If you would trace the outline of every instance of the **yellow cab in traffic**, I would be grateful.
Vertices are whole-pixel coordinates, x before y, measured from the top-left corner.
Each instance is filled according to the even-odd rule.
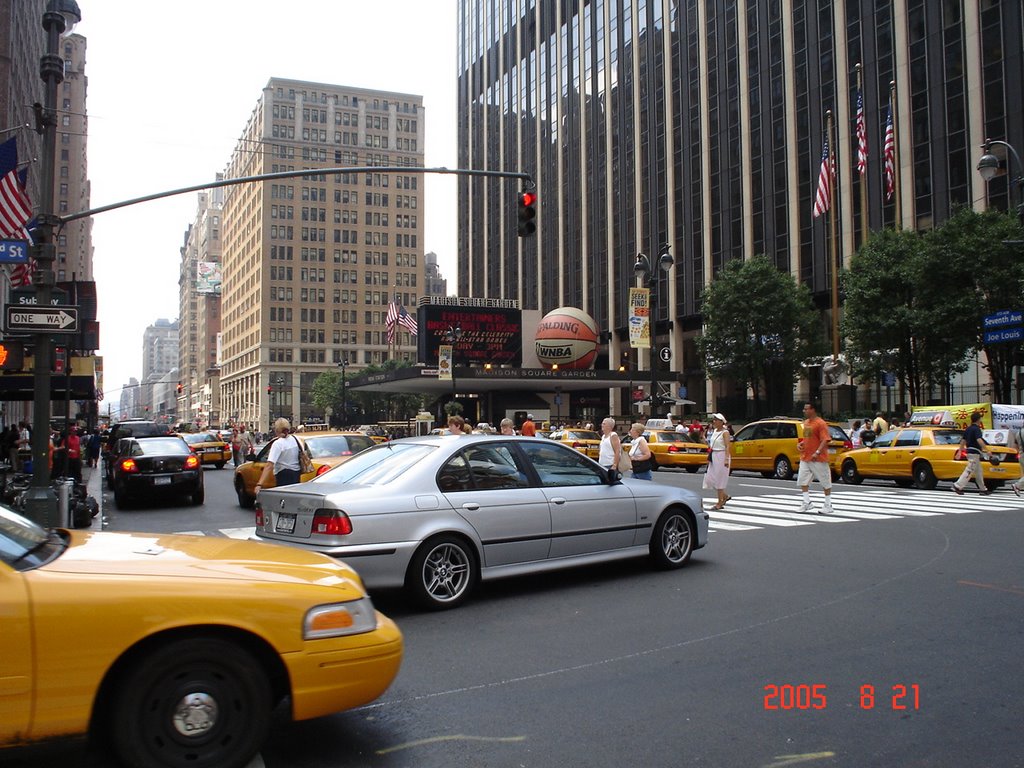
[[[708,447],[705,443],[693,441],[688,432],[682,433],[672,430],[647,430],[643,435],[652,453],[652,469],[656,470],[663,467],[684,469],[693,474],[708,463]],[[626,438],[622,442],[628,446],[630,440]]]
[[[47,529],[0,504],[0,604],[3,608],[3,651],[0,655],[0,747],[21,747],[88,735],[110,745],[121,764],[157,768],[188,765],[237,766],[248,764],[273,726],[272,711],[284,700],[293,720],[314,718],[364,705],[382,695],[398,672],[403,650],[401,633],[390,619],[376,611],[355,570],[328,556],[293,548],[219,537]]]
[[[193,453],[197,455],[203,465],[214,464],[218,470],[223,468],[227,462],[232,461],[232,452],[230,444],[212,432],[187,433],[183,432],[178,434],[189,446]]]
[[[561,442],[573,448],[583,454],[595,460],[599,458],[601,440],[601,436],[595,431],[580,429],[566,429],[553,431],[548,435],[549,439]]]
[[[360,432],[331,430],[325,426],[322,430],[307,426],[303,431],[290,434],[285,439],[296,438],[312,462],[314,471],[300,475],[301,482],[305,482],[328,471],[347,460],[353,455],[373,446],[375,442],[368,436]],[[270,449],[274,441],[272,440],[261,448],[258,454],[235,469],[234,486],[239,505],[244,508],[253,508],[256,496],[255,488],[268,461]],[[264,487],[274,488],[273,474]]]
[[[964,431],[954,427],[915,425],[909,427],[895,428],[875,438],[872,444],[845,453],[841,458],[839,469],[844,483],[859,484],[866,478],[891,480],[900,486],[930,490],[935,488],[938,481],[956,481],[966,466],[967,456],[958,448]],[[1019,456],[1016,450],[1003,446],[990,446],[989,453],[983,455],[981,463],[984,484],[990,491],[1016,479],[1020,476]]]
[[[736,432],[730,445],[731,469],[759,472],[765,478],[791,479],[799,468],[800,458],[798,442],[803,436],[803,419],[794,417],[773,417],[752,422]],[[829,448],[830,462],[834,479],[838,478],[840,458],[853,447],[850,438],[840,424],[826,422],[830,435]]]

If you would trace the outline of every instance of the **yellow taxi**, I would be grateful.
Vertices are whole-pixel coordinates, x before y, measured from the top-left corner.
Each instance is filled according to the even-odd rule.
[[[596,431],[577,429],[554,430],[547,436],[551,439],[566,444],[583,454],[595,460],[599,458],[601,437]]]
[[[893,480],[899,486],[930,490],[935,488],[938,481],[955,481],[966,467],[966,457],[958,448],[964,430],[950,427],[915,426],[893,429],[877,437],[871,445],[852,450],[841,456],[840,471],[843,481],[852,484],[860,484],[866,478]],[[1004,446],[990,446],[990,452],[981,459],[984,485],[991,491],[1020,477],[1020,465],[1018,452]]]
[[[217,469],[222,469],[226,463],[232,460],[232,454],[231,445],[212,432],[199,432],[197,433],[178,433],[185,441],[193,452],[199,457],[202,464],[214,464]]]
[[[746,425],[732,436],[730,451],[732,470],[757,471],[765,478],[791,479],[799,468],[800,459],[798,440],[802,438],[803,419],[791,417],[773,417],[756,421]],[[833,479],[838,479],[840,459],[843,454],[852,449],[852,442],[840,424],[826,422],[830,433],[829,450]]]
[[[325,431],[306,431],[289,435],[286,439],[296,438],[313,464],[313,472],[301,474],[300,481],[305,482],[328,471],[357,453],[375,445],[374,441],[368,436],[360,432]],[[239,505],[244,508],[253,508],[256,496],[255,487],[259,481],[268,460],[270,449],[274,441],[272,440],[263,446],[253,460],[247,461],[235,469],[234,486]],[[266,489],[274,487],[273,474],[270,480],[263,485]]]
[[[185,765],[232,766],[247,765],[263,743],[276,703],[287,700],[292,719],[305,720],[361,706],[381,696],[396,676],[403,655],[402,636],[393,622],[375,609],[357,574],[346,565],[327,556],[294,548],[216,537],[46,529],[0,504],[0,608],[3,614],[3,652],[0,656],[0,747],[19,747],[87,734],[108,743],[123,764],[166,768]],[[79,653],[68,642],[81,638]]]
[[[679,433],[673,430],[646,430],[643,435],[652,453],[652,469],[667,468],[681,468],[693,474],[708,463],[708,446],[700,442],[694,442],[687,433]],[[628,445],[628,439],[622,442]]]

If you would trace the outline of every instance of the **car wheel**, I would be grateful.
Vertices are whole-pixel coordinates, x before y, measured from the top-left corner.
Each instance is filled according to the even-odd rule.
[[[190,495],[191,504],[194,506],[198,506],[203,504],[205,500],[205,487],[203,483]]]
[[[215,465],[218,470],[220,470],[224,468],[226,462],[220,461],[222,462],[217,462]]]
[[[475,585],[478,575],[475,555],[464,541],[453,536],[442,535],[428,540],[421,545],[412,558],[406,580],[406,585],[416,602],[423,607],[434,610],[454,608],[466,600]]]
[[[930,464],[926,461],[921,461],[914,465],[913,470],[913,481],[917,488],[924,490],[933,490],[937,484],[937,480],[932,469]]]
[[[685,470],[689,473],[695,473],[699,470],[699,466],[687,466]]]
[[[785,455],[776,458],[774,465],[774,477],[778,479],[789,480],[793,478],[793,470],[791,462]]]
[[[908,488],[913,486],[914,482],[913,478],[898,478],[893,480],[897,487],[904,488]]]
[[[114,487],[114,497],[115,505],[120,509],[128,509],[130,505],[130,500],[126,491],[115,484]]]
[[[256,658],[237,644],[214,638],[191,638],[167,644],[138,658],[132,668],[118,681],[111,712],[109,734],[112,745],[125,764],[179,768],[241,768],[249,763],[267,732],[273,700],[267,675]]]
[[[650,555],[655,565],[660,568],[667,569],[680,567],[688,561],[693,550],[694,542],[694,527],[688,514],[680,508],[670,508],[662,514],[653,530],[650,545]]]
[[[855,463],[853,460],[847,460],[842,465],[841,477],[844,483],[854,485],[860,485],[863,481],[863,477],[860,475]]]
[[[255,498],[246,493],[243,480],[240,477],[235,479],[235,488],[239,506],[244,509],[252,509],[255,505]]]

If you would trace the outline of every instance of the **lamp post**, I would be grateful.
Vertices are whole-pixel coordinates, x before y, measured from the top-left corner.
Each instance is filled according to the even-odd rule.
[[[449,326],[444,335],[445,341],[452,346],[451,374],[452,386],[452,404],[456,399],[456,380],[455,376],[456,350],[456,345],[461,337],[463,332],[459,324],[454,326]]]
[[[1014,147],[1005,141],[987,139],[983,146],[984,154],[978,161],[977,169],[985,182],[989,182],[998,175],[1001,164],[1000,159],[991,152],[992,145],[1004,146],[1016,161],[1018,170],[1018,177],[1009,179],[1010,190],[1016,183],[1021,199],[1017,209],[1019,219],[1024,225],[1024,165]],[[1009,163],[1007,163],[1007,171],[1009,172]]]
[[[284,377],[281,375],[277,375],[274,379],[275,390],[277,397],[277,405],[278,417],[283,417],[283,387],[285,383]],[[273,432],[273,422],[271,425],[271,429]]]
[[[660,401],[657,392],[657,367],[656,362],[658,353],[656,346],[656,310],[660,300],[660,292],[661,276],[659,272],[655,271],[649,258],[644,253],[638,253],[634,266],[634,273],[642,282],[646,279],[647,284],[651,288],[650,307],[650,359],[651,379],[650,402],[650,417],[654,417],[656,404]],[[657,263],[661,271],[667,274],[675,264],[670,252],[670,245],[664,244],[661,248]]]
[[[342,413],[340,426],[345,427],[347,420],[346,380],[346,370],[348,363],[347,358],[343,356],[338,364],[341,373]]]
[[[42,25],[47,37],[46,53],[41,57],[40,72],[45,88],[43,105],[35,104],[36,130],[43,137],[41,151],[41,194],[33,254],[37,266],[33,279],[36,290],[36,301],[39,306],[50,306],[55,278],[53,267],[55,256],[55,231],[60,222],[54,211],[54,174],[56,159],[58,85],[64,80],[64,61],[60,51],[60,36],[81,20],[81,12],[75,0],[49,0],[42,18]],[[50,486],[49,453],[49,430],[51,399],[51,367],[54,351],[50,334],[44,330],[36,334],[34,344],[34,394],[32,447],[33,473],[31,488],[26,492],[25,510],[28,517],[46,526],[59,525],[56,495]]]

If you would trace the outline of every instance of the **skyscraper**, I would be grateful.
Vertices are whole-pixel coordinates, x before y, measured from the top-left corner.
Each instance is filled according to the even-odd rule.
[[[421,173],[385,173],[371,170],[324,174],[322,168],[379,166],[423,167],[424,115],[421,96],[277,78],[269,80],[228,163],[227,178],[309,169],[309,175],[227,187],[223,211],[223,274],[221,364],[222,412],[267,429],[270,418],[283,415],[295,421],[324,416],[311,402],[312,383],[322,372],[335,370],[344,356],[351,372],[366,365],[383,363],[389,353],[384,320],[392,295],[412,308],[423,291],[423,186]],[[398,333],[398,357],[415,359],[415,346],[406,330]]]
[[[985,186],[973,168],[986,135],[1024,147],[1024,112],[1007,107],[1024,76],[1021,47],[1022,9],[1020,2],[936,3],[921,1],[863,3],[856,0],[580,0],[461,0],[459,4],[459,167],[528,171],[537,182],[540,204],[535,237],[516,237],[515,184],[483,178],[459,179],[459,294],[518,299],[526,310],[576,306],[590,313],[609,334],[607,352],[597,363],[614,370],[626,348],[627,293],[637,252],[656,254],[669,243],[675,264],[656,314],[656,345],[670,347],[673,370],[692,398],[710,407],[718,393],[709,388],[692,339],[701,331],[700,292],[728,260],[764,253],[811,289],[820,306],[827,306],[832,277],[824,218],[812,217],[827,110],[835,117],[840,257],[846,260],[862,241],[860,187],[865,184],[869,228],[896,225],[925,230],[945,220],[954,205],[1007,207],[1006,180]],[[886,200],[882,134],[891,97],[895,103],[898,193]],[[867,152],[865,175],[857,174],[857,64],[862,64]]]

